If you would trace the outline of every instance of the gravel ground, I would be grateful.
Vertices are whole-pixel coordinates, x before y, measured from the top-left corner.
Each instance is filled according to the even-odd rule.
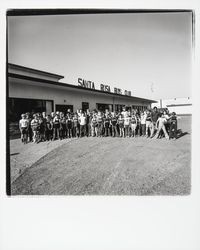
[[[38,195],[42,194],[49,195],[146,195],[186,195],[190,194],[191,182],[191,117],[183,117],[179,122],[179,126],[182,130],[183,136],[174,141],[162,139],[130,138],[85,138],[41,143],[36,145],[34,144],[23,145],[17,140],[11,141],[11,161],[12,185],[11,187],[13,195],[28,195],[26,194]]]

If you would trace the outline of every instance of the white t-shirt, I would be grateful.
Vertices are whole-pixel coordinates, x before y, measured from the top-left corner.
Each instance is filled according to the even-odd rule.
[[[166,118],[164,117],[159,117],[158,120],[158,125],[159,127],[163,126],[166,122]]]
[[[122,111],[121,113],[124,118],[125,118],[128,112],[126,111]]]
[[[19,122],[21,128],[23,128],[28,127],[29,123],[30,122],[26,119],[21,119]]]
[[[124,125],[129,125],[130,123],[130,117],[125,117],[124,120]]]
[[[147,115],[146,114],[142,114],[144,115],[141,115],[141,124],[146,124],[146,119]]]
[[[82,115],[79,117],[80,123],[80,125],[86,125],[86,117]]]

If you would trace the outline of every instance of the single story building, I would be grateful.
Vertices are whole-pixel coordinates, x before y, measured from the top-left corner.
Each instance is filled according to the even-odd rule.
[[[120,111],[124,105],[125,106],[130,109],[137,108],[141,110],[148,108],[150,108],[152,103],[157,102],[152,100],[126,95],[105,91],[95,89],[90,86],[78,86],[61,82],[59,81],[64,78],[64,76],[22,66],[8,63],[8,103],[9,121],[17,121],[22,113],[29,112],[41,112],[46,111],[48,115],[53,111],[61,111],[65,112],[69,109],[73,112],[79,109],[87,110],[88,109],[92,110],[95,109],[103,111],[108,108],[111,111]]]

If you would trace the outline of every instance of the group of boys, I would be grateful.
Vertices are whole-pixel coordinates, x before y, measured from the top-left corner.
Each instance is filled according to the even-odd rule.
[[[63,112],[52,112],[49,116],[44,112],[35,114],[31,117],[30,113],[22,114],[22,118],[19,122],[19,126],[21,134],[22,143],[32,142],[37,143],[43,141],[70,138],[74,137],[77,138],[86,136],[99,137],[105,137],[109,136],[116,137],[129,137],[144,136],[152,138],[158,138],[165,137],[166,139],[177,138],[177,118],[175,113],[170,114],[166,111],[160,113],[155,106],[152,110],[147,110],[139,112],[138,110],[128,111],[124,108],[123,108],[122,112],[109,112],[107,109],[105,112],[95,111],[91,112],[88,110],[84,112],[78,109],[76,113],[71,113],[69,109],[65,115]]]

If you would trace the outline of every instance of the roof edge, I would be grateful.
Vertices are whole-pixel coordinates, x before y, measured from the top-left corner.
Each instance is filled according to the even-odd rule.
[[[117,96],[117,97],[134,98],[139,100],[146,101],[150,103],[157,103],[157,101],[149,99],[133,96],[124,95],[118,94],[111,92],[103,91],[95,89],[85,88],[71,84],[67,83],[52,81],[44,79],[37,78],[28,76],[25,76],[17,74],[12,73],[8,73],[8,77],[10,77],[27,80],[39,82],[50,84],[58,86],[67,87],[81,90],[95,92],[100,93]]]
[[[58,79],[63,79],[64,77],[64,76],[52,73],[45,71],[39,70],[34,68],[26,67],[21,65],[10,63],[8,63],[8,69],[9,67],[10,66],[16,68],[29,70],[31,71],[40,73],[55,77],[60,78]]]

